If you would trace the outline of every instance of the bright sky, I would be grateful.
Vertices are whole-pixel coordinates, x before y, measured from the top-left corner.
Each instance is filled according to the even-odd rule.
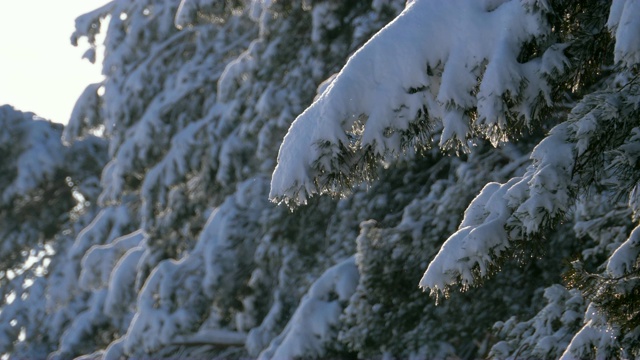
[[[99,59],[95,65],[81,58],[88,45],[81,42],[77,48],[72,46],[69,39],[74,29],[75,18],[108,2],[108,0],[0,0],[0,105],[9,104],[22,111],[31,111],[44,118],[63,123],[67,122],[76,100],[87,85],[101,80]]]

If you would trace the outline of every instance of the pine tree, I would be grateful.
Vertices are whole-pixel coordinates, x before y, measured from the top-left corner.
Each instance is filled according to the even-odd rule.
[[[412,1],[392,23],[376,35],[351,58],[320,98],[294,121],[283,143],[272,182],[271,197],[298,205],[317,193],[341,194],[362,180],[370,180],[378,167],[437,140],[441,149],[473,153],[472,145],[486,138],[495,146],[516,140],[527,128],[532,133],[554,127],[531,151],[531,164],[523,174],[502,183],[488,183],[468,207],[457,231],[448,238],[430,263],[420,283],[434,295],[450,296],[450,289],[459,284],[464,291],[500,269],[508,258],[524,259],[552,235],[581,202],[586,204],[616,194],[629,200],[626,206],[634,213],[636,179],[634,165],[637,71],[637,55],[640,50],[638,4],[632,1],[594,2],[534,1],[460,2]],[[576,262],[568,285],[580,287],[592,302],[584,318],[584,326],[580,331],[562,326],[554,331],[573,331],[574,337],[564,348],[527,348],[533,339],[520,338],[519,347],[493,349],[494,356],[520,356],[523,350],[530,356],[563,355],[570,358],[606,354],[637,357],[637,255],[633,233],[627,241],[600,248],[598,255],[605,257],[604,275],[584,273],[581,260]],[[557,301],[556,290],[548,290],[547,300]],[[473,37],[461,46],[455,41],[464,35]],[[444,22],[457,25],[437,32]],[[579,255],[580,243],[574,243],[574,251]],[[518,325],[528,327],[539,323],[535,321]]]
[[[71,146],[64,146],[61,140],[62,125],[52,123],[36,116],[32,113],[19,111],[8,105],[2,105],[0,109],[0,151],[1,165],[0,236],[2,240],[0,268],[0,353],[11,353],[16,357],[42,357],[55,348],[60,327],[57,321],[47,317],[72,316],[72,307],[62,313],[54,301],[55,293],[50,287],[49,281],[54,279],[59,260],[63,259],[73,237],[82,227],[85,220],[95,212],[95,199],[99,191],[98,184],[99,171],[106,161],[106,142],[91,135]]]
[[[105,356],[196,356],[201,350],[224,356],[259,355],[272,341],[275,350],[280,338],[303,296],[327,269],[351,256],[354,247],[339,236],[328,242],[323,235],[329,223],[348,222],[332,214],[336,201],[323,200],[305,213],[293,214],[268,202],[268,175],[272,172],[278,144],[294,116],[310,103],[317,87],[360,43],[394,13],[389,5],[347,4],[329,1],[311,6],[305,2],[271,4],[230,2],[220,5],[194,1],[138,2],[127,4],[111,4],[78,19],[75,38],[86,36],[91,43],[102,19],[110,15],[106,37],[104,82],[90,86],[80,99],[64,137],[68,142],[103,125],[112,158],[103,172],[100,202],[103,209],[73,245],[82,256],[82,268],[78,276],[80,291],[88,292],[93,316],[64,338],[56,355],[65,357],[82,354],[74,349],[89,336],[116,340],[93,348]],[[314,342],[299,355],[327,353]],[[354,238],[357,233],[357,220],[349,220],[348,227]],[[329,348],[333,338],[325,336]],[[336,31],[344,25],[349,31]]]
[[[85,57],[95,61],[97,33],[105,31],[103,82],[88,85],[62,134],[58,126],[41,148],[53,167],[17,166],[30,148],[6,147],[6,188],[21,206],[38,205],[37,192],[56,184],[43,180],[60,170],[64,187],[55,207],[39,208],[14,234],[26,240],[8,250],[15,260],[6,268],[18,269],[27,257],[23,251],[44,255],[25,275],[14,276],[2,306],[2,352],[14,358],[319,358],[638,357],[637,292],[636,176],[638,20],[636,1],[427,0],[319,1],[200,0],[114,1],[77,19],[72,41],[86,38],[90,45]],[[7,207],[2,216],[15,217],[21,207]],[[292,207],[270,203],[269,196]]]

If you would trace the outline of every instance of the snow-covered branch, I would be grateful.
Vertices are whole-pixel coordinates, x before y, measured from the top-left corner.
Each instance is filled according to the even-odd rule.
[[[368,162],[402,154],[410,144],[420,147],[429,146],[428,131],[442,123],[441,147],[468,148],[467,140],[477,133],[489,139],[496,145],[507,138],[508,128],[517,120],[531,121],[540,102],[550,104],[551,92],[547,77],[562,70],[567,62],[560,44],[541,49],[541,56],[518,62],[518,57],[525,44],[538,41],[549,34],[550,29],[544,18],[544,9],[536,4],[518,1],[487,2],[463,0],[449,1],[418,0],[409,3],[404,11],[356,52],[319,98],[294,121],[280,149],[277,166],[273,174],[271,199],[303,204],[309,196],[318,193],[340,193],[346,185],[367,178]]]

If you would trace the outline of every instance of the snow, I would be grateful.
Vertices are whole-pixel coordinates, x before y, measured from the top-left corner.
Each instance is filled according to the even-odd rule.
[[[354,54],[322,95],[294,121],[280,149],[277,166],[273,175],[270,197],[279,200],[286,197],[302,204],[308,196],[326,191],[314,184],[314,177],[339,170],[322,159],[325,155],[319,144],[351,144],[346,134],[360,121],[365,125],[358,146],[379,155],[401,153],[400,133],[408,128],[418,112],[425,106],[432,122],[440,119],[444,127],[439,145],[445,149],[457,141],[465,147],[473,125],[466,112],[477,108],[477,124],[489,130],[488,135],[495,144],[504,139],[499,133],[506,127],[505,115],[508,109],[502,96],[521,98],[514,109],[522,111],[517,115],[530,119],[533,106],[540,96],[550,100],[549,88],[544,77],[563,68],[568,63],[557,47],[551,48],[540,58],[522,64],[515,61],[523,43],[546,34],[545,22],[540,20],[541,13],[518,1],[505,2],[501,4],[462,0],[446,1],[423,0],[409,3],[403,13],[372,38]]]
[[[0,202],[8,203],[17,196],[28,193],[36,188],[41,181],[48,179],[53,180],[56,171],[64,164],[66,151],[60,141],[59,126],[37,117],[32,113],[23,113],[8,105],[1,105],[0,110],[0,125],[4,131],[0,135],[0,143],[7,143],[15,142],[23,148],[16,158],[10,158],[9,161],[15,162],[16,173],[11,180],[0,192]],[[24,117],[33,120],[28,122],[19,121]]]
[[[204,119],[192,123],[176,133],[171,140],[171,147],[162,159],[152,168],[147,173],[142,185],[143,205],[141,211],[145,220],[151,219],[154,209],[154,205],[167,206],[167,198],[170,190],[176,186],[179,182],[184,180],[192,164],[197,164],[202,156],[202,151],[196,151],[196,148],[199,143],[198,134],[201,133],[206,123],[210,118],[206,116]]]
[[[86,134],[88,129],[94,129],[98,130],[100,127],[100,117],[98,112],[100,101],[98,93],[103,84],[101,83],[95,83],[87,86],[78,99],[73,109],[68,123],[64,130],[62,139],[65,144],[70,144],[79,139],[83,138]]]
[[[640,18],[636,15],[640,13],[640,0],[613,0],[607,25],[615,36],[614,60],[621,63],[625,66],[630,68],[640,63],[640,38],[638,35],[640,32]]]
[[[495,183],[487,184],[465,212],[465,216],[458,231],[447,239],[436,256],[429,265],[420,282],[421,287],[431,289],[432,293],[443,292],[451,285],[459,281],[465,286],[473,284],[478,276],[483,277],[487,275],[493,258],[498,256],[509,247],[509,241],[505,228],[505,224],[510,215],[506,204],[503,199],[507,190],[519,179],[515,178],[506,184],[502,185]]]
[[[420,282],[421,287],[430,289],[432,294],[445,293],[450,286],[459,283],[465,288],[476,283],[478,279],[487,276],[502,253],[512,247],[513,240],[525,240],[539,233],[554,219],[562,217],[571,207],[570,193],[574,190],[577,179],[573,178],[574,145],[568,140],[570,128],[569,124],[563,123],[551,130],[550,134],[535,147],[531,155],[533,163],[522,177],[515,177],[504,184],[491,183],[486,186],[468,207],[458,231],[447,239],[436,256],[429,265]]]
[[[127,333],[123,340],[124,351],[128,354],[140,354],[156,351],[164,345],[171,344],[176,336],[183,332],[193,329],[196,319],[193,314],[193,298],[199,296],[198,292],[189,293],[181,292],[175,292],[177,287],[193,287],[194,283],[189,279],[194,274],[198,274],[202,263],[186,258],[181,261],[163,261],[152,272],[140,291],[137,301],[137,310],[128,328]],[[176,300],[181,306],[173,306],[174,295]]]
[[[84,342],[86,337],[91,335],[94,326],[100,326],[106,324],[107,320],[103,312],[104,301],[108,292],[105,288],[92,293],[89,303],[89,308],[82,312],[74,318],[72,323],[67,328],[60,338],[59,349],[52,354],[51,359],[65,359],[69,357],[69,354],[73,354],[75,349]]]
[[[126,234],[126,229],[130,227],[133,220],[130,211],[125,204],[120,206],[106,207],[99,212],[88,226],[81,231],[68,253],[70,257],[76,257],[81,258],[86,252],[90,248],[95,245],[101,245],[112,241]]]
[[[631,273],[636,265],[638,257],[640,254],[640,227],[636,227],[631,233],[628,239],[617,248],[609,258],[606,264],[606,273],[613,278],[617,278],[625,275]]]
[[[551,130],[550,135],[534,148],[531,157],[534,161],[534,166],[525,175],[529,189],[529,198],[519,205],[514,214],[522,224],[526,234],[535,234],[551,219],[561,216],[568,211],[570,204],[570,193],[577,179],[573,178],[574,151],[573,144],[569,142],[567,133],[569,125],[564,123]]]
[[[131,319],[131,314],[137,293],[135,292],[136,288],[136,273],[138,269],[138,265],[143,254],[143,250],[142,246],[135,246],[127,251],[117,262],[113,267],[109,280],[108,287],[109,291],[105,300],[104,313],[112,317],[112,321],[123,331],[127,328]]]
[[[605,276],[622,276],[635,269],[640,247],[635,229],[625,242],[629,207],[609,212],[609,188],[593,198],[582,197],[580,187],[592,170],[605,187],[616,182],[595,170],[575,165],[591,152],[630,168],[637,164],[639,130],[624,127],[621,143],[601,146],[599,136],[630,121],[622,115],[637,114],[637,101],[618,77],[616,88],[585,96],[565,121],[565,103],[548,119],[540,119],[534,110],[565,89],[546,82],[568,65],[563,53],[567,44],[546,45],[567,34],[549,34],[549,3],[539,0],[407,0],[405,12],[352,56],[345,67],[333,76],[349,52],[359,47],[405,1],[375,0],[369,3],[264,1],[223,2],[195,0],[163,1],[119,1],[80,20],[78,36],[88,36],[110,13],[105,82],[89,86],[80,99],[64,140],[70,144],[104,125],[112,160],[103,170],[102,197],[87,196],[87,214],[66,223],[55,239],[58,260],[47,277],[38,276],[32,287],[18,281],[12,306],[2,306],[3,319],[17,318],[25,308],[32,328],[45,324],[21,345],[37,344],[46,334],[59,359],[93,352],[84,358],[208,357],[299,358],[340,356],[413,358],[482,356],[494,341],[501,340],[491,351],[496,358],[558,358],[570,344],[571,357],[587,357],[595,345],[606,355],[619,333],[590,308],[579,290],[547,284],[557,279],[559,270],[549,271],[541,265],[584,249],[584,241],[566,241],[586,234],[595,242],[592,259],[611,257],[600,270]],[[422,269],[427,268],[419,284],[437,294],[460,284],[464,290],[496,272],[511,250],[521,250],[543,237],[554,245],[547,259],[534,259],[530,266],[541,278],[505,267],[506,276],[486,288],[437,308],[415,285]],[[269,202],[268,196],[303,203],[314,193],[345,194],[334,176],[355,187],[353,195],[341,200],[320,199],[292,213]],[[624,22],[634,2],[615,2],[609,26],[623,46],[635,21]],[[552,130],[544,140],[507,144],[512,132],[534,119]],[[439,142],[441,148],[469,151],[464,157],[443,156],[438,148],[419,154],[409,147],[420,141]],[[11,347],[20,327],[7,320],[0,329],[1,349]],[[35,176],[46,177],[53,172],[31,158],[19,164]],[[496,325],[498,337],[482,338],[487,325],[513,314],[533,316],[528,320],[509,319]],[[571,224],[575,201],[588,203],[578,211],[583,223],[546,232],[565,219]],[[276,150],[288,125],[300,112],[285,138],[270,190],[268,175],[273,172]],[[532,294],[536,300],[544,289],[544,304],[527,304]],[[537,57],[522,60],[533,41]],[[375,178],[369,191],[357,182]],[[499,313],[483,310],[502,301]],[[336,31],[348,19],[350,27]],[[12,143],[6,131],[2,143]],[[38,150],[33,157],[50,155]]]
[[[499,342],[492,347],[490,353],[490,358],[501,359],[516,359],[521,357],[532,358],[558,358],[570,342],[576,325],[581,323],[585,306],[585,300],[577,289],[569,290],[560,285],[556,284],[544,289],[544,307],[531,319],[519,322],[515,316],[504,322],[499,322],[494,325],[494,331],[504,340]],[[519,348],[513,348],[514,344]]]
[[[283,332],[272,341],[269,347],[260,354],[258,359],[290,359],[302,357],[323,357],[325,353],[325,343],[334,341],[336,335],[332,329],[338,322],[343,309],[343,305],[355,291],[359,277],[358,271],[354,257],[350,257],[330,268],[315,281],[301,301]]]
[[[82,260],[82,271],[79,278],[80,286],[86,289],[99,289],[107,286],[111,272],[114,268],[115,263],[128,251],[133,248],[139,246],[140,242],[144,240],[145,237],[139,229],[135,232],[116,239],[111,242],[104,245],[96,245],[91,247],[85,254]]]
[[[95,48],[96,36],[99,32],[100,28],[96,22],[96,19],[102,19],[109,15],[109,14],[117,4],[117,1],[109,1],[104,5],[94,10],[77,17],[75,21],[75,30],[71,37],[71,42],[74,46],[78,46],[78,40],[83,37],[87,39],[94,49]]]
[[[592,357],[597,359],[606,358],[609,350],[614,347],[618,331],[610,326],[603,315],[594,304],[590,304],[585,312],[584,325],[581,330],[576,333],[559,360],[572,360],[578,358]]]

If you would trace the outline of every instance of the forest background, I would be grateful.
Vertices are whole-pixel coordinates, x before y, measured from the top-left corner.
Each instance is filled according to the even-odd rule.
[[[78,100],[66,127],[4,105],[0,109],[0,350],[6,358],[96,359],[143,358],[516,358],[640,357],[640,234],[638,230],[640,133],[640,1],[490,0],[341,1],[337,0],[115,0],[77,19],[72,40],[88,40],[87,59],[103,48],[102,81],[89,85]]]

